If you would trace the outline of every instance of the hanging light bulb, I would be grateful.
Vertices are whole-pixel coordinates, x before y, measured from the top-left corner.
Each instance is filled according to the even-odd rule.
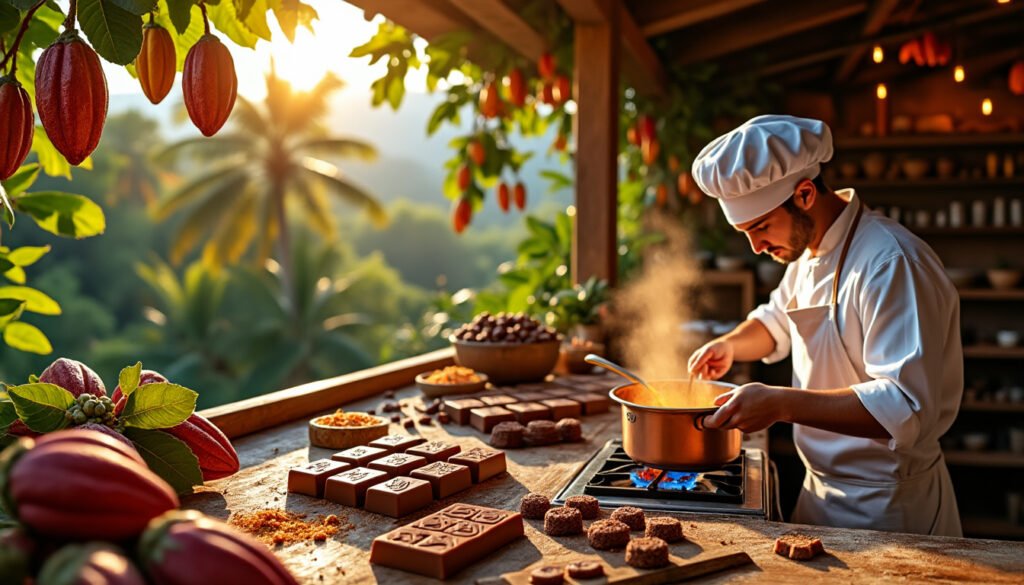
[[[964,82],[965,77],[965,71],[963,65],[956,65],[954,69],[954,80],[958,83]]]
[[[878,99],[883,100],[887,99],[887,86],[883,83],[879,83],[876,88],[876,95]]]
[[[984,116],[988,116],[992,114],[993,108],[993,104],[991,98],[984,98],[981,105],[981,110]]]
[[[874,63],[881,63],[884,59],[884,51],[880,45],[875,45],[873,49],[872,55],[872,59]]]
[[[1007,4],[1011,1],[1009,0],[997,0],[997,3],[1000,4]]]

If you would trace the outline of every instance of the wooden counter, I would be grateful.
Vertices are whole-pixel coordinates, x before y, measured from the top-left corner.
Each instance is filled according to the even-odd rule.
[[[225,520],[232,514],[272,508],[316,515],[339,514],[355,526],[322,544],[300,543],[275,548],[275,552],[302,583],[395,583],[426,584],[438,581],[368,563],[369,547],[375,536],[458,501],[506,509],[517,508],[520,497],[531,491],[553,497],[600,446],[620,433],[618,409],[611,413],[582,418],[586,442],[549,447],[507,451],[509,473],[484,482],[400,520],[286,492],[287,469],[307,461],[330,456],[331,450],[309,447],[304,419],[234,440],[243,468],[236,476],[211,483],[183,502],[185,506]],[[688,543],[672,545],[672,554],[691,559],[705,553],[743,550],[750,554],[756,565],[705,577],[706,583],[735,582],[807,583],[811,581],[891,582],[1024,583],[1024,542],[944,538],[857,530],[810,527],[739,517],[676,514],[683,520]],[[549,538],[542,533],[542,521],[526,520],[526,537],[462,571],[451,582],[472,583],[475,579],[515,571],[541,561],[558,563],[577,555],[599,554],[613,565],[623,565],[623,552],[600,553],[588,547],[585,536]],[[771,553],[774,538],[792,529],[819,536],[830,554],[805,563],[792,561]],[[429,439],[451,439],[466,448],[486,444],[486,437],[467,426],[419,426],[414,430]],[[368,398],[345,407],[354,410],[380,407],[381,398]],[[397,393],[401,399],[418,394],[409,387]],[[392,425],[392,432],[405,432],[399,425]]]

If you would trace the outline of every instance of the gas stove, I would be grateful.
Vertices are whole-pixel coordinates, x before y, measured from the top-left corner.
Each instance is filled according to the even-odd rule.
[[[654,469],[635,462],[623,451],[620,438],[609,441],[587,462],[579,473],[556,496],[553,503],[564,504],[566,498],[576,495],[591,495],[597,498],[602,507],[634,506],[647,510],[759,516],[768,519],[774,519],[773,490],[769,481],[770,474],[764,452],[759,449],[744,449],[737,459],[715,470],[689,473]]]

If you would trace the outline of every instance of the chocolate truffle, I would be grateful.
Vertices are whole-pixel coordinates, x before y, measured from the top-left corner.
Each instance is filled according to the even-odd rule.
[[[678,542],[684,538],[682,524],[678,519],[669,517],[653,517],[646,520],[646,525],[645,536],[660,538],[668,543]]]
[[[530,493],[523,497],[520,503],[520,512],[524,518],[533,519],[542,519],[550,508],[550,502],[548,498],[542,494]]]
[[[531,571],[529,581],[530,585],[561,585],[564,581],[563,571],[561,567],[557,566],[546,566],[535,569]]]
[[[560,435],[555,423],[549,420],[537,420],[529,423],[526,428],[524,435],[524,439],[527,445],[536,446],[541,446],[553,444],[560,441]]]
[[[495,425],[491,432],[490,445],[499,448],[519,448],[524,445],[525,427],[520,423],[513,421],[507,421]]]
[[[567,498],[565,502],[566,507],[578,509],[581,513],[584,519],[596,519],[599,515],[599,502],[595,497],[587,495],[578,495]]]
[[[594,561],[577,561],[567,565],[566,570],[570,578],[577,579],[591,579],[603,576],[605,573],[603,566],[599,563]]]
[[[544,516],[544,532],[550,536],[559,536],[574,535],[582,533],[583,529],[583,518],[579,510],[575,508],[565,507],[549,509]]]
[[[669,564],[669,548],[666,542],[659,538],[647,537],[630,540],[626,548],[625,559],[627,564],[635,568],[648,569],[660,568]]]
[[[622,522],[629,526],[632,531],[643,531],[645,528],[645,516],[643,510],[639,508],[631,506],[625,506],[619,508],[612,512],[611,518]]]
[[[367,467],[387,472],[390,477],[409,475],[410,472],[427,464],[426,459],[422,457],[405,453],[393,453],[388,456],[376,459],[368,463]]]
[[[607,520],[599,520],[592,523],[587,530],[587,536],[590,546],[598,550],[611,550],[620,549],[626,546],[630,540],[630,528],[625,524],[616,520],[609,519]]]
[[[559,433],[560,440],[564,442],[575,442],[582,439],[582,428],[579,420],[572,418],[563,418],[556,423],[556,427]]]

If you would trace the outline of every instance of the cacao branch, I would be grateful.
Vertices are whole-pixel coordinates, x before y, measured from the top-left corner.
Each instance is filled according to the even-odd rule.
[[[2,72],[9,61],[11,61],[11,75],[13,78],[16,71],[17,61],[16,56],[22,40],[26,32],[31,19],[36,11],[43,6],[46,0],[40,0],[28,10],[21,24],[16,37],[12,44],[10,51],[6,53],[2,62],[0,62],[0,72]],[[72,0],[73,5],[75,0]]]
[[[204,31],[205,35],[210,35],[210,29],[206,6],[204,2],[199,2],[198,4],[201,10],[202,16],[203,17]]]
[[[77,16],[77,0],[70,0],[69,10],[67,16],[63,24],[65,31],[74,29]]]

